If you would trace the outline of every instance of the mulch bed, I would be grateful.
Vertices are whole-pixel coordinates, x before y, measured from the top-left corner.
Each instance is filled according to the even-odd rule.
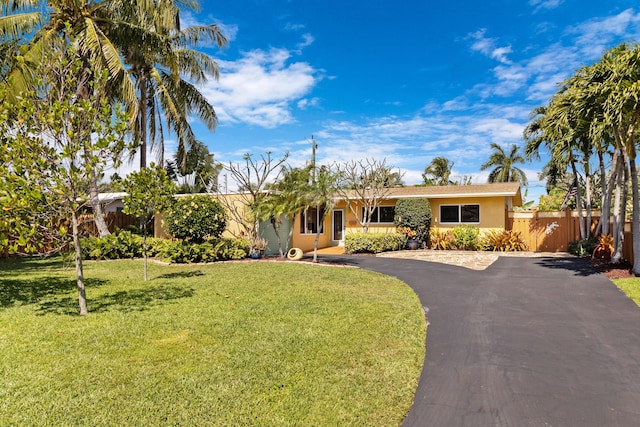
[[[636,277],[631,271],[632,265],[626,261],[620,263],[614,264],[607,260],[589,258],[592,265],[599,271],[605,275],[610,279],[627,278],[631,278]]]

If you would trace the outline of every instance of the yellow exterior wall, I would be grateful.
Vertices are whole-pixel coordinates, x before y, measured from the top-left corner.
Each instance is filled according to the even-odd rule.
[[[292,248],[299,248],[304,252],[313,251],[316,237],[316,234],[300,234],[301,226],[301,215],[296,215],[295,220],[293,225]],[[318,243],[318,248],[323,248],[331,246],[331,213],[325,216],[323,223],[323,231],[320,235]]]
[[[478,204],[480,207],[480,223],[476,224],[468,224],[472,226],[480,228],[481,232],[505,228],[505,197],[500,197],[484,198],[480,197],[474,198],[456,198],[430,199],[430,203],[432,212],[432,218],[431,229],[436,228],[441,231],[449,229],[461,224],[450,223],[440,224],[440,205],[463,205]]]
[[[160,213],[156,213],[154,217],[154,237],[161,238],[171,239],[172,237],[168,230],[164,216]],[[227,227],[223,233],[223,237],[231,238],[234,237],[239,237],[242,229],[241,225],[235,221],[224,204],[223,206],[227,212]],[[240,212],[246,211],[248,212],[247,208],[243,206],[243,201],[241,195],[221,195]],[[209,195],[216,200],[220,198],[216,195]]]

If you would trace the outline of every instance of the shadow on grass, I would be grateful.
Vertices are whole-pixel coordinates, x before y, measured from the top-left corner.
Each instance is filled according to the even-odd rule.
[[[192,297],[195,293],[194,289],[189,289],[173,286],[157,286],[141,289],[135,289],[106,294],[99,295],[95,297],[87,296],[89,313],[102,313],[111,311],[128,312],[135,312],[144,311],[156,306],[161,305],[168,301]],[[78,298],[66,297],[60,298],[43,302],[38,310],[39,314],[47,314],[74,315],[78,314]]]
[[[34,304],[57,296],[61,294],[67,295],[76,290],[76,280],[69,278],[62,278],[55,276],[40,276],[36,278],[20,279],[0,280],[0,308],[4,308],[19,304]],[[106,284],[107,281],[96,279],[85,279],[85,285],[88,287],[97,287]]]
[[[58,268],[73,268],[73,258],[64,258],[58,255],[56,256],[12,256],[14,257],[0,259],[0,275],[15,275],[15,273],[25,270],[33,271],[37,269]]]
[[[204,276],[205,274],[199,270],[194,270],[196,271],[189,271],[169,273],[160,275],[154,278],[153,280],[162,279],[167,279],[188,278],[193,277]]]

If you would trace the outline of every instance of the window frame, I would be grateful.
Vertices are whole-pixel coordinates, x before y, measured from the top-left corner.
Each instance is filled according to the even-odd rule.
[[[377,206],[373,212],[371,216],[369,224],[383,225],[394,224],[393,216],[395,218],[395,206],[391,205],[384,205],[382,206]],[[381,215],[380,214],[380,209],[385,208],[393,209],[393,215],[390,221],[381,222],[380,219]],[[364,211],[365,207],[361,207],[361,218],[364,218]]]
[[[481,217],[480,214],[480,203],[474,203],[472,204],[444,204],[439,206],[440,224],[480,224]],[[442,212],[443,207],[448,208],[457,207],[457,221],[443,221],[443,217]],[[466,207],[477,207],[477,221],[463,221],[464,215],[463,209]]]
[[[324,206],[317,206],[313,207],[309,207],[308,209],[304,210],[300,213],[300,228],[299,230],[301,235],[316,235],[316,232],[307,232],[307,226],[306,228],[307,220],[307,216],[311,210],[315,210],[316,214],[315,222],[317,226],[319,223],[320,234],[323,235],[325,231],[324,228],[324,221],[320,221],[320,213],[324,208]]]

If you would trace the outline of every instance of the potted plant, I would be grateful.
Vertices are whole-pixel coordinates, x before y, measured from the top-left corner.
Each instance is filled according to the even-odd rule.
[[[397,232],[404,235],[407,239],[407,248],[411,250],[416,250],[419,246],[419,242],[415,239],[416,237],[416,232],[412,229],[409,227],[404,226],[406,227],[397,227]]]
[[[264,253],[268,246],[268,243],[266,239],[258,237],[252,242],[249,254],[251,258],[256,259],[260,258]]]

